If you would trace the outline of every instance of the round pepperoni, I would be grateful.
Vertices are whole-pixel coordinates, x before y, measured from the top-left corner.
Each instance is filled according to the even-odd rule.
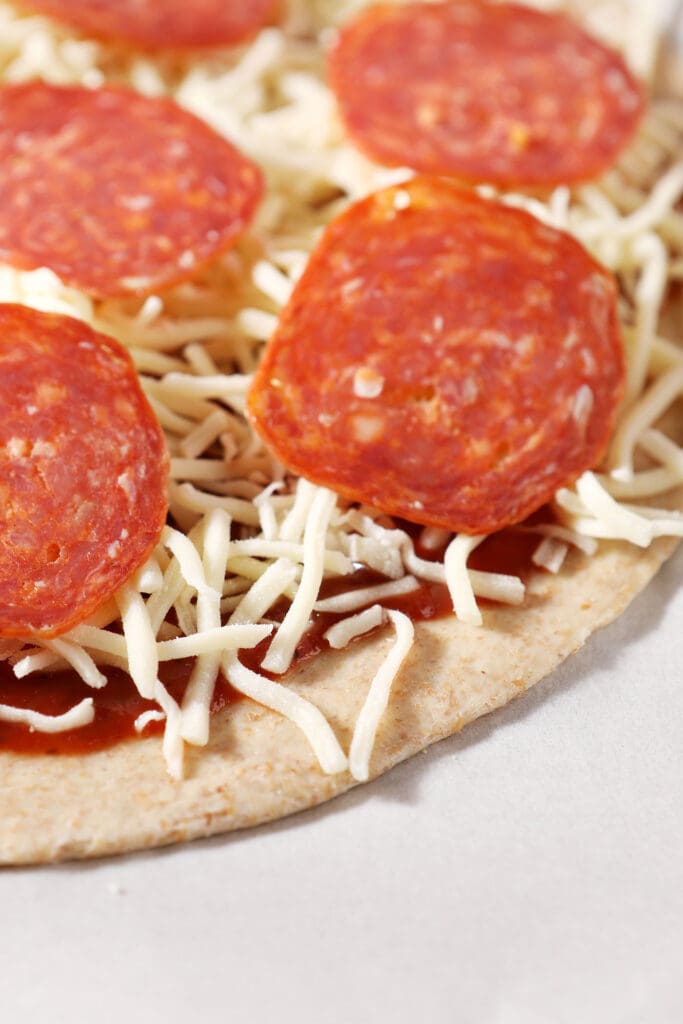
[[[25,0],[23,6],[36,12],[48,15],[94,38],[156,50],[173,50],[230,46],[244,41],[274,19],[279,6],[279,0],[162,0],[57,0]]]
[[[277,457],[291,470],[352,500],[416,522],[474,534],[488,533],[520,521],[601,459],[611,434],[624,383],[624,359],[617,318],[615,281],[571,236],[547,227],[525,212],[486,200],[446,179],[425,177],[375,194],[351,207],[327,229],[280,320],[252,386],[247,405],[254,427]]]
[[[23,270],[49,266],[63,281],[97,297],[152,293],[195,275],[197,268],[234,243],[247,225],[263,192],[261,171],[200,120],[167,99],[150,99],[118,86],[92,90],[79,87],[59,87],[36,81],[0,88],[0,194],[3,200],[0,221],[0,260]]]
[[[563,14],[542,12],[516,4],[489,4],[473,0],[371,7],[344,28],[331,57],[331,80],[349,136],[373,159],[386,165],[406,165],[426,173],[447,174],[468,182],[484,181],[504,186],[543,187],[592,179],[608,168],[634,133],[644,107],[643,91],[618,54],[595,40]]]
[[[166,517],[168,460],[164,436],[141,389],[129,355],[118,343],[96,332],[80,321],[5,303],[0,306],[0,636],[56,636],[81,622],[112,595],[147,558],[158,539]]]

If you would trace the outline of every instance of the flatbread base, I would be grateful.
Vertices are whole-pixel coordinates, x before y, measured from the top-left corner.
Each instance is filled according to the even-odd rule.
[[[357,785],[348,773],[325,777],[300,731],[285,719],[245,699],[214,718],[209,747],[188,752],[185,780],[176,783],[166,774],[159,737],[133,741],[86,756],[30,756],[0,753],[2,812],[0,823],[0,864],[30,864],[99,856],[170,844],[260,824],[319,804]],[[677,543],[666,538],[644,551],[619,543],[604,543],[592,559],[573,552],[560,575],[536,574],[523,608],[492,606],[484,608],[484,627],[469,626],[450,618],[417,624],[415,645],[396,680],[387,712],[381,724],[371,764],[373,777],[523,693],[584,644],[592,632],[615,619],[648,582]],[[371,640],[357,642],[345,651],[322,654],[286,680],[288,684],[320,706],[346,751],[371,678],[394,640],[389,628]]]

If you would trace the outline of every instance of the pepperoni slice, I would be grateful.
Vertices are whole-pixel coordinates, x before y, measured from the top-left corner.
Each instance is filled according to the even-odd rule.
[[[486,200],[446,179],[425,177],[375,194],[351,207],[327,229],[279,322],[247,398],[252,423],[270,449],[291,470],[348,498],[416,522],[474,534],[489,533],[525,518],[602,457],[611,434],[624,383],[624,359],[617,318],[615,280],[570,236],[547,227],[525,212]]]
[[[200,120],[167,99],[149,99],[124,88],[108,87],[92,91],[81,87],[59,87],[36,81],[0,88],[0,193],[3,202],[0,223],[0,260],[24,270],[47,265],[67,283],[98,297],[152,293],[195,275],[197,268],[234,243],[247,225],[263,192],[261,171]]]
[[[95,38],[152,50],[227,47],[243,42],[275,18],[280,0],[49,0],[24,0],[23,6],[38,13],[45,14]]]
[[[593,179],[609,167],[635,131],[644,107],[643,91],[618,54],[589,36],[563,13],[546,13],[513,3],[489,4],[471,0],[381,6],[370,8],[344,27],[331,57],[331,83],[350,137],[373,159],[386,165],[408,165],[421,172],[451,175],[468,182],[485,181],[503,186],[542,187]]]
[[[0,636],[56,636],[82,621],[113,594],[148,557],[166,520],[168,459],[164,436],[140,387],[130,356],[118,343],[94,331],[78,320],[4,303],[0,307]]]

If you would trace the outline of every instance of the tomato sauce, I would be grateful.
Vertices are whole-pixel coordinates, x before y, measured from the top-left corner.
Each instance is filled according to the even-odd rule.
[[[55,734],[47,734],[32,730],[23,724],[0,721],[0,750],[39,754],[81,754],[107,748],[125,740],[162,732],[165,723],[153,721],[139,735],[133,726],[138,716],[149,710],[159,710],[158,705],[141,697],[129,676],[121,670],[105,667],[101,669],[109,682],[100,690],[91,689],[72,670],[53,673],[36,673],[22,679],[16,679],[10,665],[3,661],[0,665],[0,704],[29,709],[51,716],[63,714],[85,698],[93,698],[95,706],[95,718],[89,725]],[[163,663],[160,667],[160,678],[176,701],[182,700],[192,669],[192,660]],[[212,703],[212,713],[221,710],[240,696],[220,677]]]
[[[41,672],[17,680],[8,662],[0,662],[0,704],[31,709],[47,715],[63,714],[86,697],[94,699],[95,717],[90,725],[56,734],[39,733],[22,724],[0,721],[0,750],[10,750],[25,754],[78,755],[112,747],[121,742],[161,733],[165,722],[150,722],[140,735],[134,728],[135,720],[146,711],[159,709],[156,704],[141,697],[127,674],[121,670],[105,667],[101,669],[108,679],[107,685],[98,691],[89,687],[73,671]],[[472,553],[467,564],[472,568],[527,577],[532,567],[531,556],[539,541],[538,536],[519,532],[512,529],[491,536]],[[416,590],[382,602],[384,607],[401,611],[417,622],[446,617],[453,611],[447,586],[423,580]],[[314,612],[309,627],[296,650],[290,672],[329,648],[324,636],[327,630],[347,615]],[[177,702],[181,702],[192,670],[193,659],[162,663],[159,670],[160,679]],[[324,581],[320,598],[384,582],[384,577],[368,569],[359,569],[351,575]],[[219,676],[211,708],[216,713],[242,698],[223,677]],[[271,637],[254,648],[240,652],[240,660],[247,667],[264,674],[261,664]],[[402,522],[401,527],[412,533],[418,557],[435,561],[443,559],[444,550],[427,550],[419,544],[420,528]],[[281,621],[290,605],[283,601],[270,610],[268,620]],[[270,675],[275,680],[283,677]]]

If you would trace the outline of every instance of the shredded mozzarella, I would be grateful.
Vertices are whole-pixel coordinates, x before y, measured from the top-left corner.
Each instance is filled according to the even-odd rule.
[[[207,516],[204,528],[203,553],[203,566],[209,590],[197,595],[197,628],[201,635],[221,628],[221,593],[230,546],[230,520],[225,510],[215,509]],[[204,745],[208,742],[209,732],[210,705],[219,671],[222,647],[215,651],[206,652],[198,656],[188,683],[182,704],[181,735],[185,741],[198,745]]]
[[[262,663],[264,670],[281,674],[289,668],[297,644],[301,637],[314,606],[324,572],[325,541],[328,524],[337,499],[333,493],[323,488],[319,488],[312,503],[304,534],[304,545],[307,549],[308,556],[305,561],[300,585],[290,607],[271,644],[267,654]]]
[[[316,707],[280,683],[274,682],[248,669],[240,663],[235,655],[226,655],[222,662],[224,674],[238,691],[287,718],[301,729],[313,750],[323,771],[329,775],[343,771],[347,766],[347,759],[326,719]]]
[[[473,589],[467,570],[467,560],[472,551],[482,543],[484,536],[467,536],[461,533],[452,540],[447,549],[444,560],[444,565],[446,580],[453,604],[454,612],[457,618],[461,621],[476,625],[481,625],[483,621],[481,613],[476,603]]]
[[[357,614],[342,620],[329,628],[323,635],[333,649],[341,649],[347,646],[352,640],[377,628],[383,623],[385,614],[381,606],[377,604]]]
[[[380,721],[388,704],[391,688],[402,664],[409,652],[413,642],[414,628],[410,619],[401,612],[389,610],[386,614],[392,623],[396,632],[396,640],[394,645],[373,679],[365,702],[358,717],[352,739],[349,757],[349,770],[356,781],[368,781],[370,759]]]
[[[545,537],[532,554],[532,560],[534,564],[549,571],[554,574],[558,573],[562,567],[569,549],[567,544],[564,542],[552,537]]]
[[[55,716],[45,715],[29,709],[0,705],[0,720],[7,722],[23,724],[36,731],[48,734],[53,734],[84,727],[93,721],[95,714],[92,698],[86,698],[65,713]]]
[[[313,607],[315,611],[320,612],[343,614],[365,606],[373,602],[385,601],[419,590],[419,582],[413,577],[409,575],[399,580],[351,590],[334,596],[316,601]]]

